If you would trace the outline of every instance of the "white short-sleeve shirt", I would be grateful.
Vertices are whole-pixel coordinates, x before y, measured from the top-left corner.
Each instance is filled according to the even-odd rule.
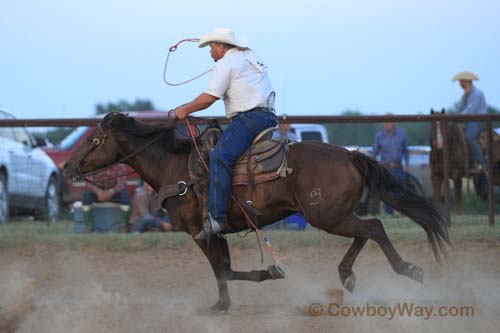
[[[273,90],[267,71],[266,67],[253,51],[249,50],[242,51],[236,48],[232,48],[226,52],[223,58],[219,59],[216,63],[212,71],[208,87],[204,93],[223,99],[225,105],[226,115],[229,119],[240,112],[247,111],[256,107],[266,107],[268,97]]]

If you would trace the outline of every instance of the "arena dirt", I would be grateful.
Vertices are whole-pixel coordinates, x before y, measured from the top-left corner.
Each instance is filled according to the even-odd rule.
[[[359,306],[392,307],[402,303],[418,306],[474,306],[474,315],[423,318],[416,316],[352,316],[332,315],[338,308],[328,315],[328,289],[341,288],[336,268],[348,247],[315,248],[287,251],[284,262],[288,275],[288,279],[258,283],[234,281],[229,283],[232,303],[229,313],[212,317],[198,314],[198,310],[206,308],[218,300],[215,281],[208,263],[196,247],[186,247],[181,250],[157,250],[134,252],[110,252],[87,249],[78,251],[53,248],[38,248],[6,251],[0,254],[0,332],[255,332],[321,332],[325,331],[368,332],[499,332],[500,323],[500,243],[467,242],[455,245],[449,252],[451,259],[449,265],[437,265],[427,244],[400,242],[394,244],[403,258],[424,268],[424,285],[394,273],[380,250],[371,243],[361,253],[354,268],[358,282],[354,293],[345,292],[344,306]],[[233,249],[233,268],[241,270],[262,268],[257,249]],[[309,306],[318,302],[323,308],[323,315],[315,317],[309,314]]]

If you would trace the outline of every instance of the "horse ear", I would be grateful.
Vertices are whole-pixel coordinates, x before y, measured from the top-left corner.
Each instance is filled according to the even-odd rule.
[[[441,113],[444,114],[445,114],[445,108],[442,108]]]
[[[107,114],[106,115],[101,122],[101,126],[106,129],[113,127],[113,122],[114,124],[115,120],[119,119],[124,116],[124,115],[118,112],[111,112]]]
[[[113,118],[113,113],[110,113],[106,114],[104,118],[103,118],[101,122],[101,126],[106,129],[109,129],[111,127],[111,123]]]
[[[434,112],[433,108],[431,108],[430,113],[430,114],[434,114]]]

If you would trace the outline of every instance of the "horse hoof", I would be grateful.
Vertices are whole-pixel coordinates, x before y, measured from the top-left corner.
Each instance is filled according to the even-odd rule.
[[[423,277],[424,273],[423,269],[419,266],[411,264],[409,264],[408,267],[409,274],[408,275],[409,277],[418,282],[423,284]]]
[[[279,279],[286,278],[286,273],[282,267],[274,265],[270,265],[267,270],[272,279]]]
[[[229,305],[225,305],[219,302],[214,305],[206,309],[201,309],[197,311],[198,316],[199,315],[212,316],[219,314],[223,314],[227,313],[228,309],[229,309]]]
[[[353,292],[355,286],[356,280],[355,276],[356,275],[352,274],[350,276],[346,278],[343,282],[343,285],[348,291]]]

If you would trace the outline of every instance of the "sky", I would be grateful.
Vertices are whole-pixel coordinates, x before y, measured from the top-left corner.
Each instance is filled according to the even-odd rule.
[[[347,110],[356,110],[368,114],[427,114],[431,108],[452,107],[462,94],[459,84],[450,80],[460,70],[474,71],[481,79],[475,85],[484,92],[489,105],[500,108],[500,1],[494,0],[404,0],[345,0],[273,0],[232,1],[98,0],[75,1],[69,0],[17,0],[0,2],[0,106],[8,109],[19,118],[61,118],[90,117],[95,113],[95,104],[142,99],[151,100],[158,110],[168,110],[190,101],[205,89],[209,75],[178,88],[163,84],[163,67],[169,46],[183,38],[198,37],[218,27],[229,27],[249,40],[252,48],[264,59],[277,95],[276,106],[278,114],[299,115],[337,115]],[[185,43],[171,56],[167,76],[170,81],[176,82],[191,78],[214,65],[207,48],[200,49],[193,43]],[[224,115],[223,103],[219,101],[198,116]]]

